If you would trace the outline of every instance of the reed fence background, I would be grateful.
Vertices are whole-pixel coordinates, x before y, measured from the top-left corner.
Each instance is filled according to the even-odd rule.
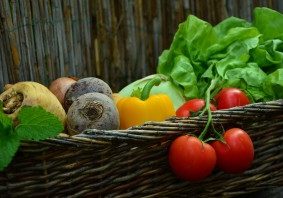
[[[173,36],[180,22],[184,21],[189,14],[193,14],[211,23],[216,24],[229,16],[235,16],[251,20],[253,7],[262,6],[269,7],[279,11],[283,11],[283,1],[278,0],[149,0],[71,0],[0,0],[0,88],[2,92],[4,84],[27,80],[37,81],[47,85],[56,78],[62,76],[75,76],[80,77],[95,76],[107,81],[115,92],[129,83],[144,76],[155,72],[159,56],[163,50],[169,47]]]

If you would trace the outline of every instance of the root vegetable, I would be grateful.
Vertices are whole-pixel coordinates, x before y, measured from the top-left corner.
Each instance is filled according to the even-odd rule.
[[[67,91],[73,83],[74,84],[77,80],[77,79],[70,77],[60,77],[50,83],[49,89],[58,99],[62,105],[64,105],[64,101],[65,95]]]
[[[119,128],[119,116],[118,111],[114,102],[112,99],[105,95],[100,93],[88,93],[82,95],[75,100],[70,107],[67,114],[67,127],[69,134],[74,135],[79,133],[87,129],[96,129],[113,130]]]
[[[4,89],[4,91],[8,89],[14,85],[12,84],[5,84]]]
[[[0,100],[3,101],[3,112],[13,119],[14,122],[16,122],[17,116],[22,106],[40,106],[50,113],[52,113],[58,117],[63,124],[66,118],[66,114],[62,106],[59,101],[56,97],[48,88],[41,84],[34,82],[27,81],[25,82],[19,82],[11,86],[5,91],[0,95]]]
[[[71,86],[66,93],[65,98],[64,106],[66,110],[68,110],[72,103],[80,96],[87,93],[97,93],[95,92],[101,93],[106,95],[110,98],[112,99],[112,91],[108,84],[102,80],[94,77],[87,77],[89,78],[84,78],[79,80],[75,83],[71,85]]]

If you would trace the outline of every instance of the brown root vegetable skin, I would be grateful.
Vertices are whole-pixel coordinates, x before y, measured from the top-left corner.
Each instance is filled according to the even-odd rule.
[[[4,89],[4,91],[8,89],[14,85],[12,84],[5,84]]]
[[[82,95],[75,100],[70,107],[67,114],[67,127],[69,135],[74,135],[84,131],[86,129],[91,129],[112,130],[119,129],[119,114],[115,104],[113,100],[107,96],[103,94],[99,93],[88,93]]]
[[[71,86],[73,84],[77,81],[77,79],[72,77],[60,77],[51,82],[50,87],[49,85],[49,90],[56,96],[62,105],[64,105],[64,103],[65,95],[67,91]]]
[[[75,83],[71,85],[71,86],[67,91],[65,97],[64,108],[65,108],[67,112],[69,108],[74,101],[80,96],[87,93],[101,93],[107,96],[112,99],[112,91],[110,87],[107,83],[102,80],[98,78],[92,77],[86,77],[88,78],[83,78],[79,80]]]
[[[0,95],[0,99],[3,103],[3,112],[13,119],[14,123],[16,120],[19,112],[22,106],[40,106],[49,112],[57,116],[63,124],[65,123],[66,115],[65,111],[59,101],[56,97],[48,88],[41,84],[36,82],[27,81],[25,82],[19,82],[15,84],[10,87]]]

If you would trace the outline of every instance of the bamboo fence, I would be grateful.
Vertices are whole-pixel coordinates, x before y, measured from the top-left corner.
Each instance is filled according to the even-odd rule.
[[[128,83],[147,75],[155,73],[159,55],[165,49],[169,47],[178,26],[189,14],[193,14],[211,23],[216,24],[229,16],[235,16],[251,20],[253,7],[263,6],[272,8],[279,11],[283,11],[283,1],[279,0],[177,0],[154,0],[148,1],[134,0],[33,0],[0,0],[0,92],[6,83],[14,83],[18,81],[29,80],[40,82],[47,85],[56,78],[62,76],[74,76],[79,77],[96,76],[108,82],[115,93]]]

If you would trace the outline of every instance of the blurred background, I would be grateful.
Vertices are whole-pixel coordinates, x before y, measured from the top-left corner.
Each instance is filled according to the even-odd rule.
[[[115,93],[126,85],[135,80],[156,72],[158,57],[164,49],[169,48],[170,44],[179,24],[185,20],[188,15],[192,14],[214,25],[226,18],[232,16],[251,20],[253,7],[268,7],[283,12],[283,0],[159,0],[43,0],[39,1],[25,0],[0,0],[0,88],[2,92],[4,84],[27,80],[36,81],[46,85],[56,78],[63,76],[75,76],[80,78],[90,76],[98,77],[109,83]]]

